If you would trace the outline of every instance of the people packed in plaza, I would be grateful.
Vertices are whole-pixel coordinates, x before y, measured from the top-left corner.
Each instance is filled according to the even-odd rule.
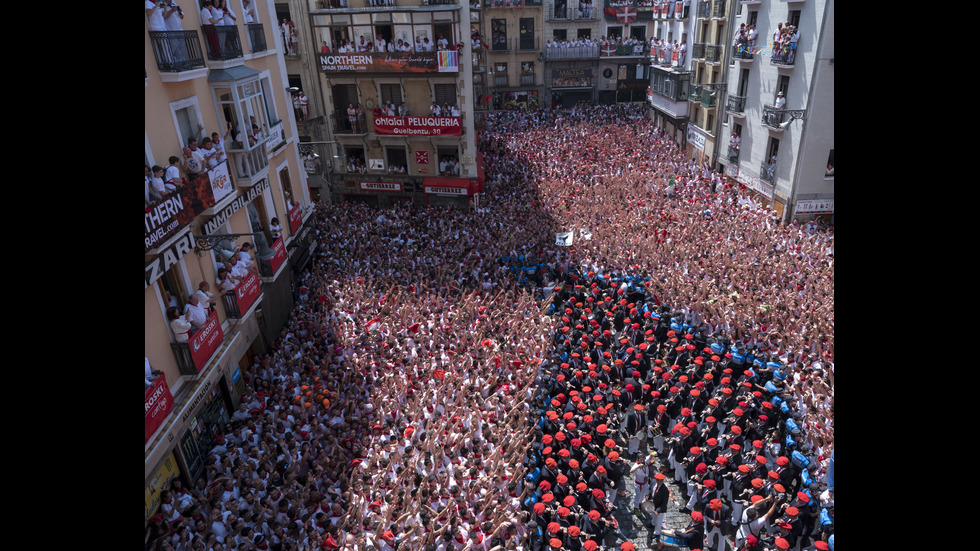
[[[633,548],[612,514],[625,508],[650,526],[651,537],[660,538],[668,493],[684,503],[692,518],[688,528],[674,535],[690,548],[724,550],[726,538],[745,549],[827,549],[833,542],[834,231],[815,223],[785,224],[707,168],[686,159],[671,138],[654,127],[643,107],[621,105],[492,115],[479,139],[486,163],[488,208],[473,212],[399,205],[385,211],[351,203],[319,207],[319,256],[304,274],[293,315],[269,354],[256,359],[246,376],[248,391],[211,454],[205,477],[187,489],[177,482],[148,530],[157,549],[589,550]],[[556,246],[556,233],[572,233],[571,246]]]

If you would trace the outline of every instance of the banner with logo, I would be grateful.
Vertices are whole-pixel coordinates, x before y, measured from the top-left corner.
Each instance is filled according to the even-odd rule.
[[[177,191],[145,208],[144,222],[145,226],[145,252],[156,247],[175,234],[198,215],[216,204],[215,194],[211,183],[211,171],[187,182],[184,186],[179,186]],[[225,167],[224,175],[227,180],[227,172],[226,163],[215,168]],[[227,188],[231,187],[229,181]]]
[[[144,429],[145,435],[144,444],[148,441],[161,425],[168,414],[173,410],[174,404],[173,398],[166,380],[166,376],[160,375],[149,388],[145,390],[145,410]]]
[[[439,56],[445,52],[431,52],[372,52],[319,54],[320,70],[326,73],[417,73],[440,72],[458,72],[458,58],[450,55]]]
[[[592,70],[588,68],[582,68],[578,69],[556,69],[552,70],[552,88],[588,87],[592,86]]]
[[[437,52],[438,72],[459,72],[458,54],[458,50],[442,50]]]
[[[209,178],[213,195],[216,202],[220,202],[225,197],[232,193],[234,189],[229,173],[228,162],[225,161],[210,169],[207,174]]]
[[[286,259],[286,247],[285,247],[283,238],[281,235],[275,242],[272,247],[274,254],[270,261],[273,274],[275,274]]]
[[[816,199],[814,200],[798,200],[795,205],[794,210],[794,214],[834,214],[834,199]]]
[[[249,272],[239,283],[234,290],[238,305],[239,311],[243,316],[261,294],[261,286],[258,275],[253,272]]]
[[[370,182],[362,181],[358,183],[361,190],[372,191],[389,191],[402,192],[402,186],[400,182]]]
[[[558,246],[571,246],[573,242],[574,232],[561,232],[556,234],[556,240],[555,244]]]
[[[289,222],[289,226],[291,234],[294,235],[302,224],[302,212],[301,205],[297,203],[293,208],[289,210],[288,214]]]
[[[419,117],[415,116],[403,117],[379,116],[374,118],[375,130],[376,134],[383,135],[439,136],[461,136],[461,117]]]
[[[218,348],[222,342],[224,336],[216,312],[212,312],[203,326],[197,331],[192,336],[188,343],[196,370],[200,371]]]

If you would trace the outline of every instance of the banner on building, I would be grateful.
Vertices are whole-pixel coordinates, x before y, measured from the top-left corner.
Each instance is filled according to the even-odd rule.
[[[302,210],[301,206],[298,202],[288,212],[290,234],[295,235],[302,223]]]
[[[402,186],[400,182],[368,182],[362,181],[358,183],[360,189],[368,191],[391,191],[402,192]]]
[[[207,174],[209,178],[215,202],[219,202],[234,191],[234,187],[229,174],[228,163],[229,162],[225,161],[210,169]]]
[[[688,143],[694,146],[698,150],[703,152],[706,144],[706,134],[697,127],[689,123],[687,131],[687,139]]]
[[[374,120],[376,134],[383,135],[437,136],[461,136],[461,117],[420,117],[412,116],[406,117],[376,116]]]
[[[552,88],[592,87],[592,70],[587,68],[581,68],[579,69],[556,69],[552,70]]]
[[[458,50],[442,50],[437,52],[438,72],[459,72],[458,54]]]
[[[144,429],[145,435],[144,444],[148,441],[161,425],[168,414],[173,410],[174,404],[173,398],[166,380],[166,376],[160,375],[149,388],[145,390],[145,410]]]
[[[286,248],[284,244],[284,239],[281,235],[275,242],[272,247],[274,254],[270,260],[270,264],[272,269],[273,274],[275,274],[286,259]]]
[[[253,272],[249,272],[239,283],[234,290],[239,311],[242,315],[249,310],[261,293],[261,286],[258,275]]]
[[[794,210],[794,214],[834,214],[834,199],[817,199],[815,200],[798,200],[795,205]]]
[[[175,234],[198,215],[217,204],[209,173],[200,175],[197,179],[187,181],[186,185],[180,186],[176,192],[146,207],[144,216],[145,232],[145,252],[151,250]],[[227,168],[223,173],[227,178]],[[226,163],[218,166],[227,167]]]
[[[458,72],[458,52],[450,51],[454,56],[448,55],[444,56],[438,55],[446,52],[373,52],[320,54],[319,59],[321,71],[328,73],[418,73],[441,72]]]
[[[212,312],[203,326],[197,331],[192,336],[188,343],[196,370],[200,371],[220,345],[223,340],[224,335],[216,312]]]

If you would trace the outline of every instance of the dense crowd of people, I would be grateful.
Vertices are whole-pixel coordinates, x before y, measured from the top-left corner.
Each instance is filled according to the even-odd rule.
[[[702,165],[686,160],[671,139],[653,126],[642,107],[620,105],[491,115],[479,142],[486,164],[488,208],[470,212],[398,205],[382,211],[354,203],[319,208],[319,256],[302,276],[296,307],[274,348],[246,371],[247,393],[209,456],[205,475],[188,489],[177,480],[147,531],[154,549],[559,550],[630,549],[613,516],[617,498],[632,493],[635,511],[660,538],[666,483],[678,483],[692,515],[689,529],[673,535],[690,548],[725,548],[724,533],[737,532],[735,544],[748,549],[826,547],[833,534],[833,230],[818,223],[785,224]],[[557,233],[571,239],[570,246],[555,246]]]

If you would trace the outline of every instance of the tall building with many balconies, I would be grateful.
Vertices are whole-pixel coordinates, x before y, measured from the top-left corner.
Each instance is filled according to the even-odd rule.
[[[315,246],[312,236],[312,207],[297,148],[297,136],[282,58],[276,54],[274,15],[271,3],[236,3],[232,15],[216,19],[209,10],[182,1],[147,3],[147,30],[145,34],[145,163],[147,167],[145,214],[144,350],[148,374],[145,397],[145,518],[157,510],[159,494],[177,476],[190,483],[202,474],[207,456],[239,402],[243,377],[253,358],[275,339],[293,306],[294,281]],[[214,297],[194,304],[203,283]],[[222,277],[227,268],[234,276]]]
[[[753,191],[760,202],[777,210],[786,220],[818,216],[834,217],[834,0],[739,0],[733,28],[756,32],[744,37],[737,32],[732,40],[726,102],[724,106],[726,154],[718,156],[726,175]]]
[[[572,106],[580,102],[592,103],[596,101],[596,83],[598,79],[599,58],[600,12],[593,0],[549,0],[545,6],[543,55],[545,88],[545,101],[543,105],[554,107],[563,106]]]

